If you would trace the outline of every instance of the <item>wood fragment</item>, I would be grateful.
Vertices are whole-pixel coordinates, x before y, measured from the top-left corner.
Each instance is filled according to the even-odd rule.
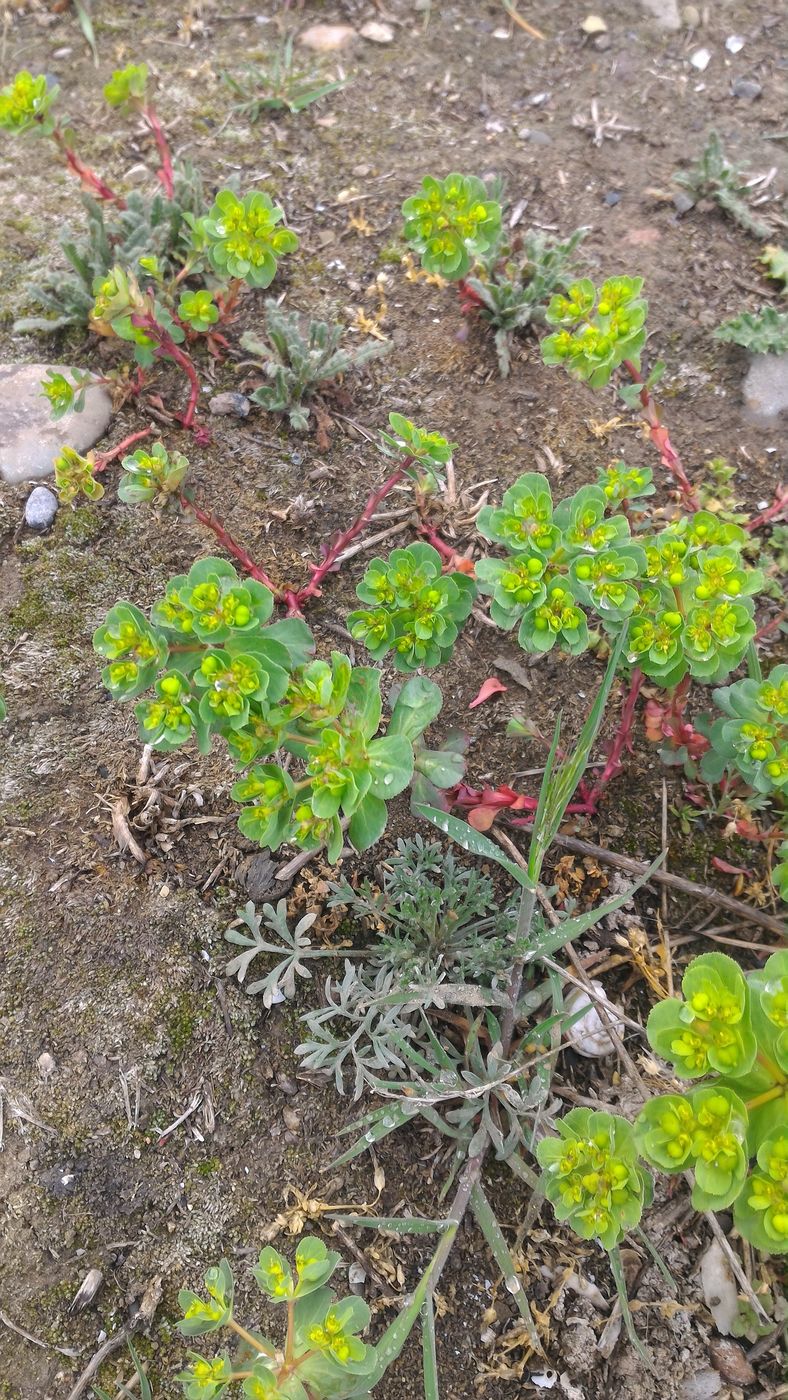
[[[740,920],[748,921],[768,930],[788,943],[788,928],[785,921],[747,904],[707,885],[702,885],[663,870],[657,870],[651,873],[649,883],[663,883],[698,900],[726,909]],[[576,854],[592,856],[603,862],[640,877],[648,868],[647,863],[616,853],[592,843],[573,837],[557,834],[553,839],[553,845]],[[507,823],[530,832],[533,828],[533,823],[525,821],[511,820]]]
[[[127,851],[144,867],[147,863],[147,857],[132,833],[127,818],[129,810],[129,802],[125,796],[121,795],[112,800],[110,806],[112,830],[116,842],[121,851]]]

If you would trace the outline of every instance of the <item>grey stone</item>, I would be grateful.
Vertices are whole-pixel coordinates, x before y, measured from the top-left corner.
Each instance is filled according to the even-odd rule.
[[[689,194],[685,191],[680,190],[673,194],[673,204],[680,216],[687,213],[694,207],[695,202]]]
[[[612,207],[618,204],[621,199],[621,195],[620,191],[614,190],[609,190],[603,197],[603,201],[606,206]]]
[[[52,525],[58,510],[59,504],[57,496],[45,486],[35,486],[26,500],[24,515],[25,524],[31,528],[41,530],[46,530]]]
[[[681,28],[681,20],[677,0],[640,0],[641,7],[656,20],[657,24],[665,30],[676,31]]]
[[[49,403],[41,392],[41,382],[51,369],[69,375],[69,367],[40,364],[0,365],[0,475],[11,484],[43,478],[52,473],[54,458],[65,444],[83,454],[105,434],[111,418],[112,408],[110,396],[100,384],[88,386],[82,413],[69,412],[56,421],[52,417]]]
[[[769,426],[775,422],[780,413],[788,409],[788,352],[781,355],[772,354],[756,355],[752,357],[749,369],[743,385],[743,397],[746,410],[752,421],[761,426]]]
[[[209,402],[209,410],[212,415],[226,415],[244,418],[248,416],[251,407],[249,398],[239,392],[227,391],[212,396]]]
[[[733,96],[744,100],[753,101],[762,95],[762,85],[756,80],[751,78],[741,77],[734,80],[731,86],[731,91]]]
[[[518,137],[523,140],[526,140],[536,145],[545,146],[551,144],[552,138],[548,132],[528,127],[523,127],[518,132]]]

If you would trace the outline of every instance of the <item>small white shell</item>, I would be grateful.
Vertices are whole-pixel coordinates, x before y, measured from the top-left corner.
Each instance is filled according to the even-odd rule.
[[[566,1032],[567,1043],[578,1053],[589,1058],[601,1058],[615,1053],[615,1046],[589,994],[584,990],[573,988],[565,999],[564,1008],[566,1014],[570,1016],[584,1008],[584,1014]],[[591,984],[598,998],[609,1011],[611,1021],[616,1022],[618,1009],[609,999],[601,982],[592,979]]]

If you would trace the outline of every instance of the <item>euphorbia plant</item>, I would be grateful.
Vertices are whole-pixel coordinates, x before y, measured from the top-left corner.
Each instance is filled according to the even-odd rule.
[[[287,1318],[285,1342],[280,1345],[240,1324],[235,1317],[234,1280],[226,1259],[205,1274],[205,1298],[185,1288],[178,1296],[184,1315],[177,1328],[187,1338],[230,1332],[238,1350],[233,1359],[227,1350],[208,1358],[192,1351],[189,1365],[177,1375],[187,1400],[213,1400],[238,1382],[248,1400],[330,1400],[368,1393],[367,1388],[395,1354],[379,1356],[377,1348],[363,1342],[360,1337],[370,1321],[370,1308],[361,1298],[352,1295],[339,1300],[327,1285],[339,1262],[339,1256],[316,1237],[304,1237],[297,1246],[294,1271],[289,1261],[270,1246],[263,1249],[251,1273],[269,1303],[285,1305]]]
[[[643,278],[619,276],[608,279],[597,289],[591,279],[580,279],[570,284],[565,294],[553,297],[545,314],[546,321],[558,329],[542,341],[543,361],[549,365],[562,364],[572,377],[585,381],[593,388],[605,387],[618,367],[623,367],[631,382],[618,389],[628,407],[641,407],[652,440],[659,451],[662,463],[678,485],[683,505],[693,510],[698,508],[698,497],[686,474],[683,464],[661,420],[652,392],[664,373],[665,364],[658,361],[645,378],[641,372],[641,352],[645,344],[648,303],[641,295]]]
[[[762,968],[744,975],[734,960],[720,953],[703,954],[688,965],[682,981],[683,1001],[672,997],[654,1006],[646,1029],[653,1048],[671,1063],[680,1078],[705,1081],[690,1093],[662,1095],[646,1104],[635,1125],[642,1154],[657,1168],[671,1173],[691,1166],[695,1176],[693,1202],[698,1209],[722,1209],[733,1204],[736,1227],[757,1247],[772,1253],[788,1253],[788,950],[771,955]],[[757,1164],[747,1171],[752,1157]]]
[[[214,735],[225,739],[237,764],[250,770],[233,786],[232,797],[244,806],[238,823],[244,835],[275,850],[286,841],[308,850],[326,843],[330,860],[336,860],[343,842],[343,818],[352,844],[361,851],[377,841],[386,827],[387,802],[407,787],[418,768],[439,788],[457,780],[457,755],[452,752],[442,766],[441,756],[421,748],[420,737],[442,708],[439,687],[421,677],[413,677],[398,694],[385,735],[377,738],[382,710],[379,670],[352,666],[347,657],[335,651],[329,661],[310,659],[315,647],[308,626],[296,617],[268,625],[274,602],[271,592],[254,579],[241,580],[231,564],[216,557],[195,563],[188,575],[174,576],[151,609],[150,622],[132,603],[118,602],[94,635],[94,647],[107,661],[102,678],[116,701],[135,701],[141,740],[167,752],[195,738],[202,753],[209,751]],[[263,762],[281,749],[301,761],[301,776],[273,762]],[[131,486],[144,474],[131,472]],[[153,687],[153,698],[139,699]]]
[[[486,187],[480,179],[455,173],[441,180],[426,176],[418,194],[406,200],[402,207],[406,239],[420,255],[425,269],[451,280],[457,280],[465,276],[476,257],[489,251],[499,238],[501,229],[501,205],[490,197]]]
[[[442,574],[442,557],[430,544],[418,542],[406,549],[395,550],[387,560],[373,559],[356,590],[358,596],[368,607],[350,613],[347,623],[353,638],[362,642],[376,661],[393,649],[396,669],[406,672],[435,667],[451,655],[461,625],[470,613],[477,591],[472,579],[461,573]]]

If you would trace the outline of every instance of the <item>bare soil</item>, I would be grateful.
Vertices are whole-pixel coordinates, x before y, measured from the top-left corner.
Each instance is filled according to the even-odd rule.
[[[344,388],[328,449],[258,412],[244,422],[214,418],[205,448],[172,430],[167,438],[191,457],[195,490],[277,579],[301,580],[322,539],[351,520],[385,469],[372,437],[392,409],[446,432],[455,442],[459,488],[491,479],[495,497],[523,471],[543,467],[560,495],[576,489],[610,459],[655,463],[627,414],[601,438],[593,427],[617,414],[612,394],[594,394],[542,366],[534,339],[519,342],[510,379],[498,378],[491,338],[461,315],[455,293],[411,280],[387,250],[400,246],[399,206],[425,172],[499,174],[527,224],[565,233],[589,225],[583,251],[592,277],[626,271],[646,276],[653,350],[668,361],[665,404],[691,476],[718,455],[737,466],[736,492],[748,507],[771,497],[785,465],[779,432],[748,424],[739,398],[746,357],[711,337],[721,319],[765,299],[755,243],[711,206],[679,218],[669,194],[672,171],[695,158],[713,126],[733,159],[755,174],[779,167],[768,193],[784,188],[785,93],[780,7],[731,0],[703,9],[701,29],[666,35],[635,4],[605,0],[606,46],[599,48],[580,31],[589,7],[572,0],[520,8],[549,37],[532,40],[492,0],[366,5],[361,0],[292,6],[98,0],[92,7],[102,64],[95,71],[72,14],[9,6],[0,53],[3,82],[23,65],[55,76],[88,160],[121,186],[147,151],[124,119],[104,108],[99,90],[115,65],[145,59],[159,79],[161,114],[177,154],[189,155],[215,189],[231,176],[278,194],[303,241],[276,285],[290,307],[351,322],[359,309],[380,320],[392,353]],[[299,1012],[320,998],[317,987],[268,1012],[225,979],[225,927],[248,896],[248,844],[236,831],[227,754],[176,753],[159,774],[146,818],[133,829],[147,859],[144,868],[120,850],[110,823],[113,802],[139,803],[134,718],[107,699],[89,638],[117,597],[148,606],[166,579],[215,546],[201,526],[119,504],[112,470],[104,500],[61,511],[45,538],[19,530],[24,492],[0,485],[0,642],[9,719],[2,732],[0,794],[0,1083],[5,1112],[0,1164],[0,1396],[4,1400],[63,1400],[103,1337],[122,1326],[150,1278],[161,1276],[164,1297],[142,1349],[157,1400],[181,1394],[173,1376],[186,1351],[174,1328],[178,1291],[226,1254],[252,1307],[245,1272],[291,1185],[315,1200],[436,1215],[445,1169],[440,1141],[418,1128],[393,1136],[378,1155],[386,1181],[378,1200],[368,1159],[322,1176],[358,1107],[298,1073]],[[624,1339],[606,1359],[596,1347],[615,1292],[604,1256],[558,1228],[546,1209],[524,1241],[517,1233],[529,1201],[496,1166],[489,1186],[543,1324],[547,1362],[529,1357],[481,1237],[465,1228],[441,1284],[440,1359],[449,1400],[541,1394],[548,1362],[567,1397],[680,1397],[686,1380],[708,1368],[713,1325],[701,1299],[696,1266],[710,1235],[679,1189],[659,1198],[649,1226],[678,1282],[677,1303],[653,1267],[639,1274],[637,1322],[656,1360],[650,1377]],[[511,641],[472,623],[442,678],[446,704],[435,734],[457,724],[471,731],[470,780],[504,781],[541,762],[538,749],[503,738],[506,717],[525,712],[547,731],[560,708],[573,731],[600,676],[594,658],[550,658],[532,669],[530,691],[502,672],[508,694],[469,714],[466,708],[499,656],[528,665]],[[3,358],[107,364],[94,338],[14,336],[32,265],[56,262],[58,229],[81,214],[75,189],[43,145],[6,145],[0,163]],[[358,41],[339,56],[349,86],[301,116],[250,126],[233,114],[219,75],[273,45],[278,20],[362,22],[373,17],[394,25],[391,45]],[[663,768],[638,727],[634,753],[594,819],[571,829],[600,844],[650,859],[659,850]],[[715,852],[763,874],[760,850],[726,843],[720,824],[702,818],[686,835],[670,812],[668,867],[730,891],[731,879],[710,866]],[[405,1294],[428,1256],[428,1242],[358,1238],[376,1264],[366,1292],[382,1324],[394,1315],[380,1293]],[[324,653],[350,607],[363,557],[329,583],[308,618]],[[586,1065],[565,1054],[562,1082],[631,1108],[633,1087],[609,1063]],[[709,909],[670,899],[667,925],[681,958],[708,945],[693,931]],[[419,1347],[413,1341],[378,1391],[383,1400],[421,1393]],[[633,1015],[646,1013],[649,993],[627,962],[607,982]],[[633,130],[596,148],[582,125],[594,101]],[[294,914],[323,900],[326,871],[316,860],[288,896]],[[249,373],[230,360],[201,372],[208,392],[240,387]],[[75,1315],[69,1303],[90,1267],[105,1275],[96,1303]],[[776,1394],[781,1364],[775,1347],[757,1363],[759,1394]],[[751,104],[730,95],[732,77],[756,76],[764,93]],[[110,446],[145,421],[129,406],[112,423]],[[749,1260],[754,1278],[779,1291],[785,1268]],[[131,1368],[121,1352],[100,1373],[110,1394]],[[258,323],[262,297],[246,296],[233,334]],[[656,945],[658,896],[647,892],[638,907]],[[382,848],[414,827],[403,800]],[[567,1270],[599,1287],[607,1305],[567,1284]],[[160,1135],[200,1094],[200,1107],[160,1144]],[[687,63],[699,46],[713,51],[705,73]],[[669,803],[681,805],[681,779],[669,771]],[[466,526],[444,519],[462,547],[472,543]],[[747,41],[735,59],[723,47],[734,32]],[[164,396],[182,394],[182,382],[163,374]],[[9,1328],[9,1321],[42,1341],[37,1347]],[[780,226],[779,200],[765,206]]]

